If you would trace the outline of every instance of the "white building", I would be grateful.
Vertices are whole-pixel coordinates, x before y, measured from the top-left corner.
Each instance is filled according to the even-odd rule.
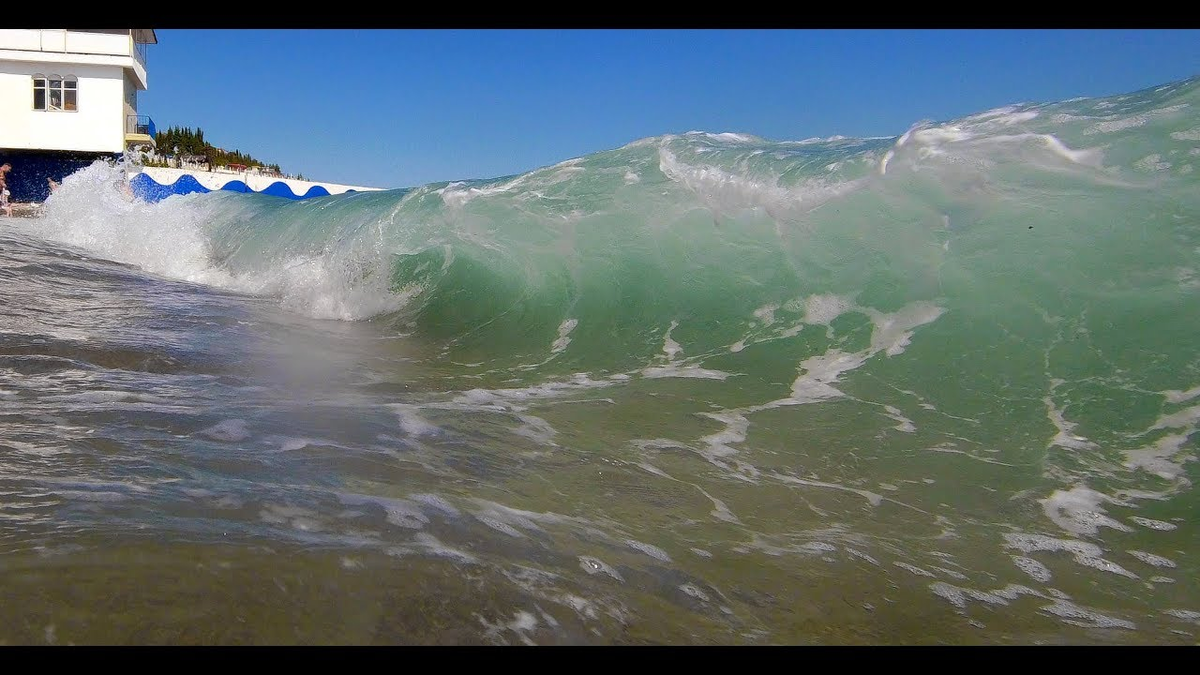
[[[42,202],[49,195],[48,179],[61,183],[62,178],[100,158],[114,158],[132,150],[154,150],[156,130],[151,118],[138,112],[138,92],[148,89],[146,45],[158,44],[154,29],[0,29],[0,162],[13,164],[7,181],[14,202]],[[134,171],[130,181],[133,189],[148,200],[195,191],[227,190],[256,192],[292,198],[305,198],[357,191],[373,191],[377,188],[292,179],[253,169],[205,171],[194,157],[191,162],[177,161],[176,168],[147,168]]]
[[[74,165],[103,156],[117,156],[138,145],[153,147],[155,131],[151,118],[138,112],[138,92],[148,89],[147,45],[158,43],[154,29],[0,29],[0,161],[13,163],[10,188],[15,199],[43,194],[47,176],[61,181],[63,171],[50,168],[57,165]],[[31,191],[33,181],[40,182],[29,196],[18,193]]]

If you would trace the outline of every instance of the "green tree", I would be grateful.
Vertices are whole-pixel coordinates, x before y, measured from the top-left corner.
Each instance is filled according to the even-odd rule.
[[[264,167],[278,173],[284,173],[279,165],[274,163],[268,164],[236,149],[229,151],[216,147],[205,141],[203,130],[198,128],[172,126],[156,134],[155,139],[159,154],[168,156],[183,155],[202,155],[211,167],[233,164],[240,164],[249,167]]]

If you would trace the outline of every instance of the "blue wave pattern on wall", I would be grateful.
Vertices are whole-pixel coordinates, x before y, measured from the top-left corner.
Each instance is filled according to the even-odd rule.
[[[131,179],[130,184],[135,196],[148,202],[156,202],[173,195],[182,195],[198,192],[207,193],[213,191],[204,186],[193,176],[185,174],[171,184],[165,185],[159,183],[145,173],[140,173]],[[220,190],[248,193],[264,194],[296,200],[331,195],[327,189],[319,185],[314,185],[302,195],[295,194],[289,185],[281,181],[276,181],[260,192],[253,191],[244,181],[232,180],[221,186]]]

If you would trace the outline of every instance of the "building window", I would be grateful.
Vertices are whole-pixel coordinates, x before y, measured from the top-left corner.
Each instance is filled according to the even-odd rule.
[[[77,111],[78,95],[77,79],[70,75],[64,77],[54,74],[49,75],[35,74],[33,78],[33,110],[50,111]]]

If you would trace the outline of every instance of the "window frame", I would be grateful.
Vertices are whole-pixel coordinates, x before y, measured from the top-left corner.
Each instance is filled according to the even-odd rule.
[[[32,109],[36,112],[78,112],[78,77],[69,74],[64,76],[53,73],[49,74],[36,73],[31,76],[33,96]],[[56,97],[58,102],[54,103]]]

